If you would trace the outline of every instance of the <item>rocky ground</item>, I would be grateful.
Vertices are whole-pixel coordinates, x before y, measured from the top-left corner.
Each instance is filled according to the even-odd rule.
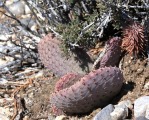
[[[50,94],[53,92],[55,83],[60,79],[56,77],[51,73],[47,70],[43,69],[39,69],[37,70],[39,71],[26,74],[25,75],[29,77],[21,82],[15,83],[8,82],[7,88],[1,88],[1,109],[3,108],[4,113],[8,115],[9,119],[13,116],[16,111],[16,118],[28,120],[41,120],[39,119],[46,120],[54,120],[55,118],[50,108],[49,99]],[[125,79],[125,81],[123,87],[121,91],[111,102],[111,104],[115,105],[119,103],[121,101],[130,100],[132,105],[133,105],[135,100],[141,96],[143,96],[148,95],[149,91],[149,71],[148,60],[146,59],[140,59],[134,60],[131,56],[127,55],[121,60],[121,62],[120,66],[123,72]],[[68,119],[73,120],[92,120],[95,116],[101,109],[101,108],[95,110],[91,113],[87,115],[83,116],[63,116],[57,117],[57,119],[62,120]],[[132,119],[134,118],[133,109],[134,108],[130,109],[129,108],[129,112],[126,118],[128,119]],[[15,95],[14,99],[10,96]],[[17,107],[15,107],[15,104],[17,104]],[[15,86],[15,88],[12,87]],[[17,101],[17,103],[14,102]],[[16,91],[15,93],[13,92]],[[4,110],[5,107],[5,112]]]
[[[127,56],[125,56],[121,62],[122,68],[121,68],[123,72],[125,78],[125,82],[121,91],[119,94],[111,103],[115,105],[119,103],[121,101],[130,100],[132,103],[132,105],[134,101],[141,96],[148,95],[149,89],[149,68],[147,64],[147,59],[143,60],[137,59],[139,60],[134,61],[128,54]],[[54,89],[54,85],[58,78],[55,78],[51,73],[44,71],[44,77],[39,78],[34,80],[33,84],[29,87],[24,90],[24,91],[19,93],[19,94],[23,94],[22,98],[26,101],[25,104],[27,111],[28,109],[28,114],[25,114],[31,119],[47,119],[52,116],[49,103],[49,98],[50,94]],[[99,109],[95,110],[90,114],[85,116],[81,116],[80,118],[76,117],[68,117],[68,118],[73,120],[77,119],[84,120],[89,120],[93,119],[96,114],[100,111],[100,107]],[[132,110],[129,114],[128,119],[133,119],[133,108]]]

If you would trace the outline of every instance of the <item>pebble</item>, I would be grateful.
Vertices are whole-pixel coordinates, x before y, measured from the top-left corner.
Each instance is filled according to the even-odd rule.
[[[0,78],[0,84],[6,84],[8,81],[6,79],[2,78]]]
[[[136,120],[149,120],[149,119],[148,119],[143,116],[141,116],[135,119]]]
[[[25,14],[30,14],[31,12],[30,8],[26,5],[25,6]]]
[[[112,120],[110,114],[112,111],[113,113],[114,107],[112,104],[110,104],[104,108],[98,113],[97,114],[94,118],[93,120]]]
[[[134,117],[139,120],[138,117],[146,117],[144,118],[149,119],[149,96],[143,96],[134,101]]]
[[[61,116],[57,116],[55,120],[67,120],[67,116],[63,115],[59,115]]]
[[[7,41],[7,46],[12,47],[16,47],[11,41]]]
[[[48,120],[55,120],[55,116],[54,116],[50,114],[49,116],[48,114]]]
[[[16,16],[20,16],[24,14],[25,14],[25,6],[24,2],[20,1],[16,1],[18,2],[14,2],[8,6],[9,10]]]
[[[149,82],[145,84],[144,87],[145,90],[149,90]]]
[[[21,23],[29,27],[30,28],[34,25],[36,24],[35,20],[32,19],[28,17],[29,18],[24,18],[20,20]]]
[[[141,74],[144,70],[143,68],[139,68],[138,70],[137,68],[137,74]]]
[[[4,65],[8,62],[6,60],[0,59],[0,66]]]
[[[4,94],[4,98],[9,98],[10,96],[8,94]]]
[[[26,116],[22,119],[25,120],[30,120],[29,116]]]
[[[129,109],[133,108],[132,104],[130,100],[125,100],[127,101],[122,101],[117,105],[115,105],[115,109],[114,110],[110,115],[111,115],[111,119],[114,120],[121,120],[125,119],[128,115],[128,108],[131,108]]]
[[[0,107],[0,120],[9,120],[9,116],[12,116],[13,114],[14,113],[9,111],[11,110],[7,107],[8,108],[4,107]]]
[[[32,92],[28,94],[29,99],[30,98],[33,98],[34,97],[34,93]]]
[[[14,58],[13,57],[5,56],[5,58],[7,62],[14,61]]]
[[[115,107],[118,106],[124,106],[124,105],[128,107],[129,109],[133,109],[133,106],[131,101],[130,100],[127,100],[119,102],[119,104],[117,105],[115,105]]]
[[[6,41],[12,36],[10,35],[4,35],[0,34],[0,40],[2,41]]]

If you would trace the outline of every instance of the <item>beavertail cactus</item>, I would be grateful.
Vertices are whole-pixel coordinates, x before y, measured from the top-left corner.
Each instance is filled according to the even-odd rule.
[[[38,50],[40,58],[43,64],[55,74],[58,76],[62,76],[68,73],[84,73],[89,72],[88,67],[89,67],[88,65],[90,64],[84,64],[83,62],[81,63],[76,61],[74,56],[69,57],[69,59],[65,57],[63,51],[60,49],[61,41],[59,40],[50,33],[41,40],[38,45]],[[85,65],[87,66],[82,66]]]
[[[119,68],[113,67],[104,67],[106,68],[101,68],[97,70],[91,72],[83,77],[75,83],[66,88],[61,87],[60,89],[51,95],[50,99],[51,105],[55,108],[59,109],[66,113],[70,114],[85,113],[92,111],[95,107],[101,107],[106,105],[114,96],[118,94],[122,86],[123,80],[123,76]]]
[[[79,80],[80,80],[81,76],[82,77],[84,76],[80,74],[69,73],[71,74],[67,74],[60,78],[60,80],[56,83],[55,87],[55,91],[58,91],[69,87],[75,83]]]
[[[100,67],[103,67],[108,66],[106,67],[110,66],[114,66],[113,67],[117,65],[120,60],[121,54],[121,47],[122,41],[120,37],[113,37],[113,38],[108,41],[107,40],[106,46],[106,50],[105,54],[102,58],[100,62]]]

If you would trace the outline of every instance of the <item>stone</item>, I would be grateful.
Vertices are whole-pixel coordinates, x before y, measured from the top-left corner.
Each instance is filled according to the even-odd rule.
[[[149,96],[143,96],[139,98],[134,101],[134,116],[135,118],[144,117],[148,119],[149,119]]]
[[[6,60],[0,59],[0,66],[4,65],[8,62]]]
[[[141,68],[137,69],[137,74],[141,74],[144,70],[144,68]]]
[[[124,106],[124,105],[128,107],[129,109],[133,109],[133,106],[131,101],[129,100],[124,100],[126,101],[122,101],[117,105],[120,106]],[[116,108],[116,105],[115,106]]]
[[[29,9],[28,5],[25,5],[25,14],[30,14],[31,12],[30,7]]]
[[[59,116],[57,116],[55,120],[67,120],[67,116],[61,115]]]
[[[28,17],[21,19],[20,22],[25,25],[29,27],[30,29],[33,25],[37,25],[36,24],[35,20],[30,18],[31,17]]]
[[[24,14],[25,14],[25,3],[21,1],[16,1],[18,2],[14,2],[8,6],[9,10],[16,16],[20,16]]]
[[[111,115],[111,119],[114,120],[121,120],[125,119],[128,115],[128,108],[132,109],[133,108],[132,104],[130,100],[125,100],[127,101],[122,101],[117,105],[115,105],[115,109],[114,110],[110,115]]]
[[[13,114],[8,107],[0,107],[0,120],[9,120],[9,116],[12,116]]]
[[[117,106],[111,114],[110,113],[111,119],[112,120],[123,120],[127,117],[128,113],[128,108],[125,106],[124,108],[118,107]]]
[[[8,81],[4,78],[0,78],[0,84],[6,84]]]
[[[141,117],[137,117],[136,120],[149,120],[149,119],[148,119],[143,116],[139,116]]]
[[[93,120],[112,120],[110,114],[112,111],[113,113],[114,107],[112,104],[110,104],[104,108],[95,116]]]
[[[144,87],[145,90],[149,90],[149,82],[145,84]]]
[[[12,36],[10,35],[6,35],[0,34],[0,40],[2,41],[6,41]]]
[[[29,120],[30,119],[29,116],[26,116],[22,119],[25,120]]]

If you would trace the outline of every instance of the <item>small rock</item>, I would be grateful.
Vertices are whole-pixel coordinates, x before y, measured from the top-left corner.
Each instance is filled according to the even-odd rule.
[[[145,117],[149,119],[149,104],[146,109],[146,113]]]
[[[6,102],[6,101],[11,103],[12,101],[13,103],[13,98],[4,98],[0,99],[0,104],[5,104]],[[1,106],[0,109],[1,111]]]
[[[16,16],[20,16],[24,14],[25,12],[25,6],[24,2],[20,1],[16,1],[18,2],[14,2],[8,6],[9,10]]]
[[[125,119],[128,115],[128,108],[132,109],[133,108],[132,104],[130,100],[125,100],[127,101],[122,101],[117,105],[115,105],[115,109],[114,110],[110,115],[111,115],[111,119],[114,120],[121,120]]]
[[[7,45],[6,42],[0,42],[0,46],[6,46]],[[0,39],[0,41],[1,41],[1,40]]]
[[[128,109],[125,105],[125,108],[122,108],[118,107],[114,109],[114,111],[110,114],[111,118],[111,120],[124,120],[128,115]]]
[[[31,12],[30,8],[26,5],[25,6],[25,14],[30,14]]]
[[[8,62],[6,60],[0,59],[0,66],[4,65]]]
[[[144,70],[143,68],[139,68],[138,70],[137,68],[137,74],[141,74]]]
[[[143,96],[141,97],[136,100],[135,99],[134,106],[134,117],[136,118],[141,117],[141,116],[146,118],[149,119],[149,111],[148,113],[149,109],[149,96]]]
[[[55,120],[67,120],[68,119],[67,116],[61,115],[59,116],[57,116]]]
[[[37,65],[39,64],[35,63],[30,65],[33,67],[39,66]]]
[[[7,116],[3,115],[0,113],[0,120],[9,120],[9,118]]]
[[[0,35],[0,40],[2,41],[6,41],[12,36],[10,35]]]
[[[49,116],[48,114],[48,120],[55,120],[55,116],[54,116],[50,114]]]
[[[7,41],[7,46],[11,47],[15,47],[15,46],[11,41]]]
[[[8,94],[4,94],[4,98],[9,98],[10,96]]]
[[[144,87],[145,90],[149,90],[149,82],[145,84]]]
[[[6,79],[2,78],[0,78],[0,84],[6,84],[8,81]]]
[[[32,31],[37,31],[38,27],[39,28],[37,24],[34,24],[31,28]]]
[[[20,1],[18,0],[6,0],[6,4],[5,2],[6,6],[8,6],[14,3],[15,2]]]
[[[141,117],[138,117],[134,120],[149,120],[143,116],[139,116]]]
[[[14,61],[14,58],[13,57],[5,56],[5,58],[7,62]]]
[[[30,98],[33,98],[34,97],[34,93],[32,92],[28,94],[29,99]]]
[[[33,76],[36,78],[38,78],[43,76],[43,71],[41,71],[39,72]]]
[[[31,58],[29,58],[26,60],[30,63],[35,63],[35,60]]]
[[[133,109],[133,106],[130,100],[124,100],[126,101],[122,101],[117,105],[120,106],[124,106],[124,105],[128,107],[129,109]],[[116,107],[116,106],[115,105],[115,107]]]
[[[29,116],[26,116],[22,119],[25,120],[29,120],[30,119]]]
[[[11,110],[7,107],[0,107],[0,120],[9,120],[9,116],[12,116],[13,114],[14,113],[9,111]]]
[[[111,118],[110,113],[113,112],[114,108],[115,107],[111,104],[110,104],[104,108],[95,116],[93,120],[111,120]]]
[[[35,20],[34,20],[30,18],[24,18],[20,20],[21,23],[31,28],[32,26],[36,24]]]

